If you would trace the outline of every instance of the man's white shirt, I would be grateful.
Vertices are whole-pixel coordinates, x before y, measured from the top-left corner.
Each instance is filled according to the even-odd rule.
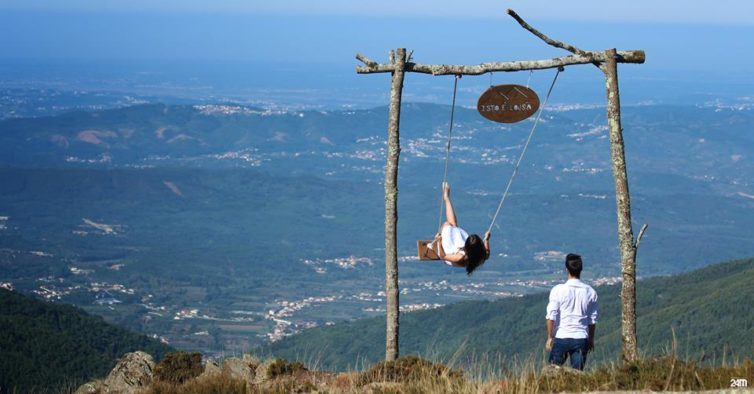
[[[550,291],[546,319],[555,321],[555,338],[568,338],[577,339],[588,338],[588,325],[596,324],[598,311],[597,295],[593,288],[577,279],[569,279],[566,283],[557,285]]]

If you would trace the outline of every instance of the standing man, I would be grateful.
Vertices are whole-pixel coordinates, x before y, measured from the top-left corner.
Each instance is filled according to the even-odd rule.
[[[593,349],[598,310],[597,295],[592,287],[580,281],[580,276],[583,266],[581,257],[576,254],[567,254],[565,263],[568,279],[565,283],[557,285],[551,290],[547,307],[546,324],[548,337],[545,347],[549,354],[548,362],[562,366],[569,357],[571,368],[583,370],[586,361],[587,353]]]

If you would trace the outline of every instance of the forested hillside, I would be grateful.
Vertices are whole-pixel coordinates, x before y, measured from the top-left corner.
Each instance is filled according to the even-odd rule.
[[[711,266],[679,276],[660,277],[639,281],[637,287],[638,338],[640,348],[646,356],[671,351],[673,332],[677,339],[677,354],[717,362],[725,358],[751,358],[754,352],[754,305],[751,301],[754,296],[754,260],[743,260]],[[543,357],[545,308],[547,301],[547,292],[518,298],[508,298],[491,302],[481,301],[457,303],[433,310],[403,314],[400,323],[400,343],[402,355],[414,353],[448,362],[464,363],[487,358],[490,362],[533,357],[536,362]],[[384,357],[385,327],[384,318],[374,318],[309,330],[274,344],[269,349],[274,355],[294,359],[316,360],[323,368],[346,369],[369,364]],[[599,296],[600,312],[595,349],[591,359],[601,361],[618,358],[620,349],[620,285],[596,287]]]
[[[23,392],[52,390],[56,392],[66,387],[74,388],[88,379],[106,375],[124,353],[136,350],[144,350],[159,359],[172,348],[148,337],[106,323],[99,317],[92,316],[73,306],[52,304],[0,288],[0,391],[16,389]]]

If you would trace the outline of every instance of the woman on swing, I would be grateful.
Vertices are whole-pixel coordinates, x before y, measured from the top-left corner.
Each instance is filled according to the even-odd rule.
[[[490,238],[490,231],[486,232],[483,240],[476,234],[468,235],[468,233],[457,225],[457,221],[450,196],[450,187],[448,183],[444,181],[443,186],[443,197],[446,213],[446,222],[442,224],[439,233],[435,239],[435,243],[440,237],[441,241],[438,244],[438,256],[448,264],[457,267],[464,267],[469,275],[480,266],[489,258],[490,252],[489,240]]]

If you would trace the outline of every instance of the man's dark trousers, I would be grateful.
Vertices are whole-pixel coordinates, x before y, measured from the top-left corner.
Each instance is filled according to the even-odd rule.
[[[565,363],[567,357],[570,361],[571,367],[579,370],[583,370],[585,365],[588,351],[588,341],[586,338],[580,339],[571,339],[555,338],[551,352],[550,352],[548,361],[553,364],[561,365]]]

